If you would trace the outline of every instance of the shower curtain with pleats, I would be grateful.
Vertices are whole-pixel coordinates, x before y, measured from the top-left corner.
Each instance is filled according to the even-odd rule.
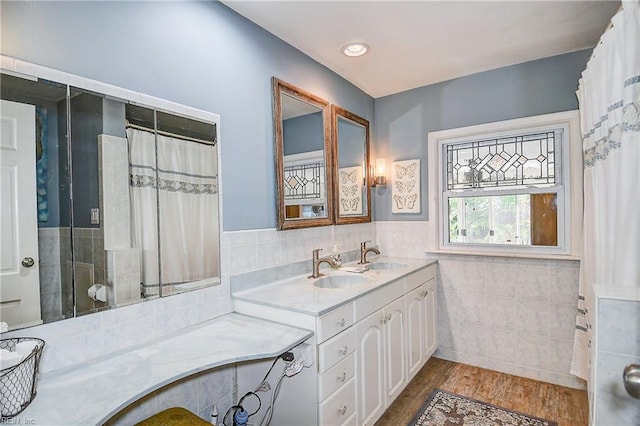
[[[130,156],[130,182],[132,214],[132,232],[134,247],[140,249],[143,289],[146,296],[157,295],[159,282],[163,287],[219,276],[217,262],[218,236],[217,160],[215,147],[190,141],[165,136],[130,128],[127,132]],[[156,163],[156,142],[157,146],[157,168]]]
[[[583,250],[580,272],[578,310],[571,373],[588,381],[590,373],[589,365],[592,327],[595,320],[593,286],[640,287],[640,13],[639,2],[623,2],[623,9],[612,18],[612,26],[602,37],[580,79],[577,94],[579,104],[583,142],[584,180],[584,217]]]

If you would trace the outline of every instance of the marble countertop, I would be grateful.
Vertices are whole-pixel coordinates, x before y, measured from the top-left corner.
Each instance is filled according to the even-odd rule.
[[[307,274],[265,284],[258,283],[252,288],[232,292],[232,299],[318,316],[325,314],[335,308],[354,300],[387,284],[426,266],[436,263],[436,259],[419,259],[378,256],[371,259],[373,263],[391,262],[405,264],[404,268],[384,270],[372,270],[362,273],[345,272],[340,270],[324,269],[320,271],[326,276],[345,275],[360,275],[370,279],[366,283],[344,288],[318,288],[312,284],[317,280],[308,278]],[[360,266],[353,263],[343,266],[348,267]]]
[[[44,374],[39,378],[36,399],[15,419],[32,419],[36,424],[69,425],[102,424],[133,402],[159,388],[181,378],[226,364],[256,359],[274,357],[288,350],[312,336],[313,332],[235,313],[232,313],[182,330],[174,335],[78,366],[74,366],[73,370]]]

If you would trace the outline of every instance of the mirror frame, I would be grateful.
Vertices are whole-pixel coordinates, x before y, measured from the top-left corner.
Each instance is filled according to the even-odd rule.
[[[338,130],[338,118],[341,117],[361,125],[365,128],[365,150],[363,159],[365,162],[364,182],[366,187],[366,196],[367,214],[359,216],[347,216],[341,217],[339,208],[334,208],[335,216],[334,224],[350,224],[371,222],[371,186],[372,182],[370,160],[370,136],[369,121],[345,109],[332,104],[332,154],[333,162],[332,166],[334,189],[333,188],[335,203],[339,202],[339,154],[338,149],[339,145]]]
[[[304,90],[283,81],[273,76],[272,80],[273,98],[273,121],[274,133],[277,203],[277,220],[278,230],[283,230],[332,225],[334,220],[334,195],[333,174],[328,171],[333,166],[332,159],[332,139],[330,113],[331,107],[329,102]],[[284,152],[282,106],[282,95],[286,95],[317,107],[322,111],[323,122],[324,158],[325,165],[324,169],[326,190],[326,217],[320,218],[296,219],[286,219],[284,188]]]

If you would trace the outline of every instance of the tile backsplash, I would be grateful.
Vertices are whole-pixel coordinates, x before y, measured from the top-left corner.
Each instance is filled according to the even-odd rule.
[[[269,229],[223,232],[221,236],[221,284],[216,286],[91,314],[4,334],[3,337],[22,336],[40,337],[48,343],[41,362],[41,371],[45,373],[70,367],[77,364],[159,338],[175,330],[226,314],[232,311],[230,295],[230,276],[301,261],[309,260],[313,249],[322,248],[329,253],[335,245],[341,252],[357,249],[362,240],[375,240],[375,223],[337,226],[285,231]],[[76,235],[82,261],[104,265],[104,257],[98,259],[94,248],[103,245],[102,235],[98,235],[99,230],[82,229]]]

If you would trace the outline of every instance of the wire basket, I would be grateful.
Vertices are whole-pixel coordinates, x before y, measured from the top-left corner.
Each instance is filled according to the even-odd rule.
[[[23,342],[31,341],[37,343],[37,347],[17,365],[0,370],[0,397],[1,419],[13,417],[20,413],[29,405],[36,395],[36,384],[40,360],[45,343],[42,339],[26,337],[24,338],[9,338],[0,340],[0,349],[4,349],[14,351],[17,344]]]

